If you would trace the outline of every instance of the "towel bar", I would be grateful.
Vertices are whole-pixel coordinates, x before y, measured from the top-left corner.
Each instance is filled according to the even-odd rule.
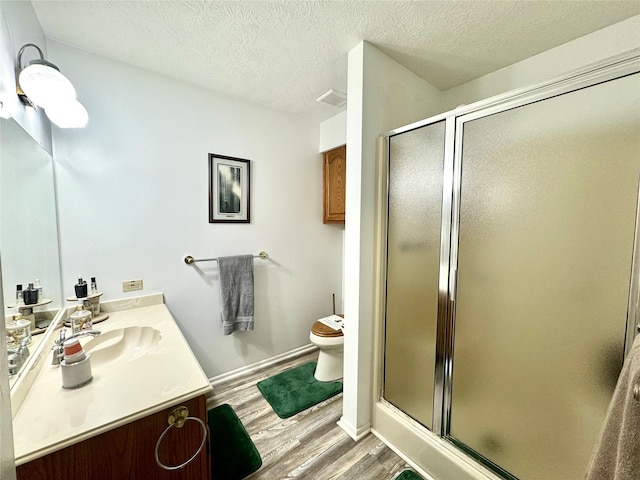
[[[216,261],[219,259],[215,258],[211,258],[197,259],[189,255],[184,258],[184,262],[189,265],[190,265],[197,262],[212,261]],[[255,258],[268,259],[269,255],[264,251],[260,251],[258,255],[254,255],[253,257]]]

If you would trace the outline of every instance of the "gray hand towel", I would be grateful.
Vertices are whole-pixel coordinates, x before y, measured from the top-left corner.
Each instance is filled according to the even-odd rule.
[[[640,335],[638,335],[624,364],[597,443],[591,458],[585,480],[636,480],[640,478],[640,400],[634,398],[633,388],[640,383]]]
[[[254,289],[253,266],[253,254],[228,257],[218,257],[218,263],[220,282],[221,314],[224,335],[229,335],[235,331],[241,331],[254,330]]]

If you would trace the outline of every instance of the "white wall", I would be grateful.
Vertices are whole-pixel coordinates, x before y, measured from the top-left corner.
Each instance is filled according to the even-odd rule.
[[[508,91],[540,83],[619,54],[640,47],[640,15],[638,15],[582,37],[471,81],[459,86],[445,91],[442,98],[443,112],[454,108],[462,104],[469,104]]]
[[[23,106],[16,94],[16,80],[17,56],[21,47],[30,42],[41,48],[46,60],[48,58],[44,33],[30,2],[20,1],[1,1],[0,6],[0,99],[8,110],[11,116],[40,144],[50,153],[51,149],[51,134],[50,123],[43,110],[36,111],[32,108]],[[30,60],[40,58],[36,48],[28,47],[24,52],[22,58],[22,65],[26,66]]]
[[[320,130],[319,151],[324,152],[346,144],[347,111],[344,110],[320,124]]]
[[[51,58],[74,80],[80,101],[86,106],[91,119],[86,130],[62,130],[54,127],[53,140],[59,207],[63,285],[71,295],[78,275],[96,276],[104,300],[154,292],[164,292],[165,300],[207,375],[215,376],[309,343],[310,326],[316,319],[331,313],[331,295],[334,291],[341,303],[342,231],[322,224],[322,163],[318,148],[319,128],[269,110],[50,41]],[[199,258],[254,253],[266,250],[271,258],[267,261],[255,259],[255,331],[223,336],[220,322],[218,279],[215,262],[187,266],[182,259],[189,254]],[[251,159],[251,224],[208,224],[208,153]],[[122,294],[121,281],[143,278],[144,291]]]
[[[357,438],[369,429],[372,362],[373,296],[374,218],[376,137],[387,132],[397,126],[413,122],[437,113],[440,109],[440,91],[364,41],[349,52],[348,63],[347,150],[347,168],[344,284],[345,288],[345,359],[343,416],[339,424],[353,437]]]

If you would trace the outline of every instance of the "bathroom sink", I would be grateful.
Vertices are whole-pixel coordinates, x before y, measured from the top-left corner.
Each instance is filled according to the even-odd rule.
[[[90,353],[92,366],[100,367],[117,360],[126,361],[131,361],[143,356],[157,347],[162,336],[160,331],[148,326],[131,326],[112,330],[102,333],[101,335],[90,340],[84,345],[85,352]]]

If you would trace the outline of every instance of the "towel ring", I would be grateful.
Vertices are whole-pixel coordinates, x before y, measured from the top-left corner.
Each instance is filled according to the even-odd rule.
[[[155,461],[162,469],[173,471],[184,467],[196,458],[202,450],[206,442],[207,436],[207,429],[205,424],[200,418],[188,416],[188,409],[183,406],[175,408],[169,415],[168,420],[169,425],[160,436],[156,444],[155,451]],[[187,460],[183,463],[179,465],[171,466],[163,464],[159,458],[158,451],[163,438],[172,427],[181,428],[187,420],[193,420],[198,422],[202,426],[203,432],[203,437],[200,445],[196,452]]]

